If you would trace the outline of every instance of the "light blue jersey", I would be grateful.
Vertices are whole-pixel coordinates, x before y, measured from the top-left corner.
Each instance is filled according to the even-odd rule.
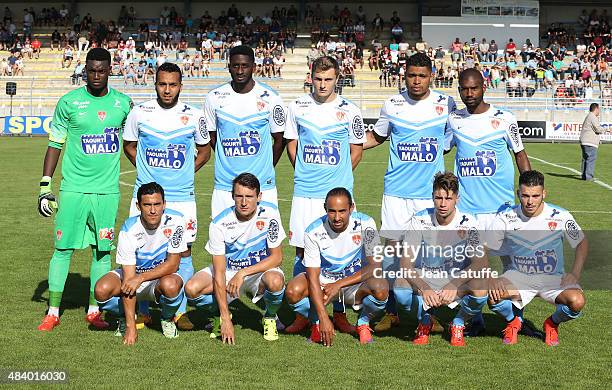
[[[317,103],[311,95],[304,95],[289,104],[284,136],[288,140],[298,140],[295,163],[294,184],[294,196],[312,198],[324,199],[329,191],[336,187],[343,187],[353,193],[353,176],[350,152],[350,144],[356,144],[360,146],[365,142],[365,134],[360,109],[347,100],[339,96],[332,102],[326,103]]]
[[[167,259],[168,252],[178,254],[187,250],[187,244],[185,238],[185,232],[186,228],[184,219],[181,213],[167,208],[162,216],[160,225],[154,231],[148,230],[143,226],[140,215],[128,218],[124,223],[119,234],[116,258],[116,263],[120,265],[135,265],[137,274],[149,271],[164,263]]]
[[[478,222],[474,216],[456,209],[454,219],[447,225],[440,225],[435,216],[435,209],[429,208],[420,211],[410,220],[403,241],[409,245],[413,253],[417,253],[414,266],[419,269],[423,269],[429,272],[437,273],[444,272],[449,273],[453,270],[461,270],[470,265],[474,256],[481,257],[485,255],[478,229]]]
[[[332,230],[327,215],[322,216],[309,225],[305,232],[304,263],[305,267],[320,268],[320,275],[325,278],[336,281],[352,275],[360,270],[365,263],[366,257],[373,256],[375,246],[381,244],[378,234],[375,221],[369,216],[359,212],[353,212],[350,217],[349,223],[345,231],[337,233]]]
[[[143,184],[155,181],[164,187],[166,201],[195,201],[194,180],[194,170],[196,152],[195,145],[203,145],[208,144],[210,140],[202,111],[192,106],[179,101],[175,106],[169,109],[162,108],[155,99],[134,107],[127,119],[124,132],[124,141],[137,141],[137,152],[136,159],[137,177],[133,195],[134,199],[139,187]]]
[[[232,180],[241,173],[248,172],[254,174],[260,181],[262,190],[267,190],[275,188],[275,176],[273,164],[272,141],[271,133],[283,132],[285,123],[285,111],[282,100],[276,92],[263,84],[257,82],[250,92],[243,94],[236,93],[228,83],[216,88],[208,93],[204,107],[207,127],[208,131],[216,131],[215,162],[215,175],[214,188],[226,191],[232,191]]]
[[[515,270],[525,274],[536,275],[548,275],[555,274],[559,275],[564,273],[564,257],[563,242],[566,238],[573,249],[584,239],[584,235],[580,227],[570,213],[564,209],[552,204],[545,203],[540,215],[530,218],[525,216],[520,205],[509,207],[498,213],[487,234],[487,245],[491,248],[510,257],[510,263],[505,265],[506,270]]]
[[[279,247],[286,236],[281,223],[280,215],[277,206],[267,202],[260,202],[254,215],[249,221],[241,221],[236,217],[235,206],[226,209],[213,219],[209,228],[209,240],[204,248],[212,255],[224,255],[226,259],[226,270],[238,270],[255,265],[270,255],[269,248]]]
[[[455,163],[455,173],[458,177],[460,186],[459,192],[461,196],[458,205],[461,209],[474,214],[489,213],[495,213],[505,205],[510,205],[514,203],[514,163],[509,148],[516,154],[524,149],[516,120],[513,114],[491,106],[487,112],[480,114],[470,114],[465,108],[450,115],[449,122],[452,131],[447,138],[446,148],[450,150],[453,146],[457,147]]]
[[[432,182],[436,173],[444,170],[443,150],[448,117],[451,112],[455,110],[456,106],[452,98],[430,90],[430,94],[426,99],[419,101],[412,100],[406,92],[393,96],[384,103],[374,130],[380,137],[390,137],[390,153],[388,165],[384,180],[384,194],[407,199],[430,199]]]

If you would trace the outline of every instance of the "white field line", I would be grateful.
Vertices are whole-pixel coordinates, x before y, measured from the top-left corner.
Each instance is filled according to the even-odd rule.
[[[550,162],[530,155],[529,158],[545,164],[559,168],[561,168],[576,174],[580,175],[583,173],[575,169],[566,167],[562,165]],[[600,180],[597,179],[593,182],[609,190],[612,190],[612,186]]]

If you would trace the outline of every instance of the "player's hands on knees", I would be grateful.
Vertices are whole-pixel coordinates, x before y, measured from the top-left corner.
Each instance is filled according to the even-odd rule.
[[[578,278],[572,273],[566,273],[562,275],[561,283],[561,287],[564,287],[576,284],[578,284]]]
[[[121,292],[126,295],[131,296],[136,295],[136,293],[138,289],[142,283],[141,277],[139,275],[135,275],[135,276],[129,279],[124,280],[121,287]]]
[[[40,188],[38,200],[38,211],[41,216],[46,217],[50,217],[58,208],[58,204],[55,196],[52,192],[51,187],[51,177],[46,176],[41,179],[40,184]]]
[[[126,345],[133,345],[136,343],[138,336],[136,328],[128,326],[129,327],[126,327],[125,333],[123,339],[123,344]]]
[[[240,294],[240,289],[244,281],[245,276],[244,275],[242,271],[243,270],[241,270],[236,273],[228,283],[227,286],[227,292],[231,297],[235,298],[239,298]]]
[[[505,284],[502,279],[498,278],[489,278],[489,295],[493,301],[498,302],[504,299],[507,294],[507,290]]]
[[[334,283],[329,283],[331,284],[325,284],[321,285],[322,288],[324,305],[328,305],[333,299],[339,296],[339,293],[341,288],[338,284]]]
[[[451,283],[446,284],[439,293],[440,303],[443,304],[447,305],[455,301],[457,297],[457,287],[453,284]]]
[[[227,320],[222,320],[221,323],[221,338],[223,343],[225,344],[235,345],[235,340],[234,329],[232,321],[228,318]]]
[[[425,303],[430,307],[436,307],[440,306],[441,302],[441,300],[439,294],[430,288],[426,288],[428,289],[422,290],[422,296]]]
[[[320,319],[319,327],[320,329],[321,338],[323,345],[328,347],[332,346],[335,333],[334,325],[326,315]]]

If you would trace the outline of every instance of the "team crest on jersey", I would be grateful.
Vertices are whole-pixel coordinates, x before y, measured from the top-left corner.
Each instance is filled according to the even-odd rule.
[[[63,235],[63,233],[59,228],[56,232],[56,238],[59,242],[60,241]]]
[[[548,226],[551,231],[554,231],[555,230],[557,226],[557,222],[551,221],[549,223],[548,221]]]
[[[269,221],[268,236],[269,241],[273,243],[277,241],[279,234],[279,226],[278,222],[274,219],[273,219]]]
[[[170,238],[170,237],[172,233],[172,229],[170,228],[165,228],[163,231],[163,233],[166,238]]]
[[[103,228],[99,230],[99,239],[102,240],[107,240],[112,241],[114,238],[114,228]]]
[[[498,129],[499,125],[500,125],[500,121],[496,119],[492,119],[491,121],[491,125],[494,129]]]
[[[183,234],[183,228],[182,226],[178,226],[175,231],[170,240],[171,245],[174,249],[179,247],[182,240]]]
[[[106,116],[106,112],[104,111],[98,111],[97,115],[100,121],[104,121]]]
[[[357,138],[362,138],[364,135],[364,129],[363,122],[360,116],[355,116],[352,123],[353,131],[354,136]]]
[[[346,114],[344,112],[340,111],[338,111],[337,113],[336,111],[336,116],[339,121],[345,120],[344,119]]]
[[[565,225],[565,228],[567,232],[567,235],[573,240],[577,240],[579,236],[579,228],[577,224],[574,220],[568,220]]]
[[[436,105],[435,108],[435,110],[438,115],[442,115],[444,111],[444,107],[440,105]]]
[[[195,220],[191,219],[189,219],[188,223],[187,221],[187,225],[186,229],[189,230],[196,230],[197,225]]]
[[[259,230],[263,230],[263,229],[265,225],[264,221],[260,221],[262,220],[256,222],[256,228]]]
[[[273,110],[273,119],[275,123],[279,126],[284,126],[285,122],[285,117],[283,108],[279,105],[276,105]]]
[[[189,117],[184,115],[180,117],[180,119],[183,124],[183,125],[187,125],[188,121],[189,121]]]
[[[258,111],[262,111],[265,108],[266,104],[263,100],[257,100],[256,106]]]
[[[353,235],[352,237],[352,241],[353,241],[355,245],[360,245],[361,243],[361,235],[360,235],[356,234],[358,235]]]

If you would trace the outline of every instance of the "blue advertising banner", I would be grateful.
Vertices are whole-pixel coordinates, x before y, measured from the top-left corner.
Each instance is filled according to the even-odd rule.
[[[52,117],[50,116],[8,116],[4,118],[4,124],[2,132],[3,135],[46,135],[51,131],[50,128]]]

